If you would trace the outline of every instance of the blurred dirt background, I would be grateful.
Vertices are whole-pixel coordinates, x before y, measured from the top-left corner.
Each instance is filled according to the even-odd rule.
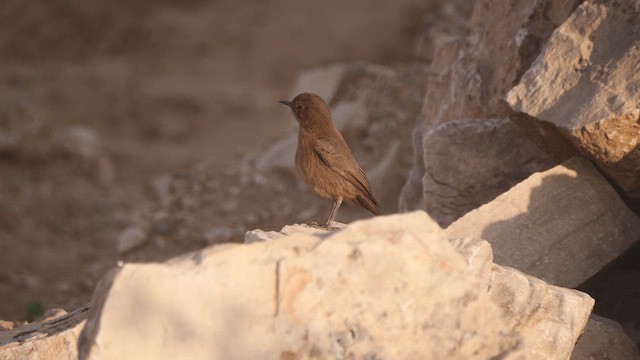
[[[441,1],[396,0],[376,1],[367,0],[306,2],[292,0],[236,1],[171,0],[97,1],[76,0],[4,1],[0,6],[0,319],[21,320],[34,317],[51,307],[72,310],[87,302],[98,278],[119,261],[157,261],[222,241],[241,241],[243,232],[258,227],[272,231],[294,221],[323,220],[331,205],[293,184],[279,184],[280,191],[271,191],[275,185],[238,187],[246,155],[265,147],[294,123],[293,116],[276,101],[289,98],[297,74],[309,68],[360,61],[390,66],[398,71],[382,85],[392,87],[394,81],[415,82],[416,91],[395,102],[420,104],[423,79],[415,47],[426,17]],[[375,140],[395,130],[381,125],[358,138],[365,144],[355,155],[368,167],[380,154],[367,158],[367,148],[375,154]],[[142,246],[126,254],[117,252],[117,240],[123,236],[144,238]],[[404,114],[405,129],[412,129],[418,107]],[[351,217],[348,206],[342,221],[369,216],[365,211],[354,211]],[[273,177],[256,183],[280,181]],[[386,205],[392,211],[396,203]]]

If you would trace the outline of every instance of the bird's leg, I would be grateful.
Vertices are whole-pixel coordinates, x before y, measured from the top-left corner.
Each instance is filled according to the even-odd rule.
[[[332,208],[328,217],[325,224],[321,225],[315,222],[309,223],[307,223],[308,226],[320,229],[329,230],[331,229],[330,225],[337,212],[338,208],[341,206],[343,199],[339,199],[334,201]]]
[[[338,209],[342,203],[343,200],[340,198],[335,200],[326,222],[324,225],[324,227],[328,229],[336,214]]]

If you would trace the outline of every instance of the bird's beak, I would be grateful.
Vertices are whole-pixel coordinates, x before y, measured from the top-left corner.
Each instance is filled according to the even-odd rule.
[[[286,105],[290,107],[292,107],[292,103],[291,101],[283,100],[278,102],[285,105]]]

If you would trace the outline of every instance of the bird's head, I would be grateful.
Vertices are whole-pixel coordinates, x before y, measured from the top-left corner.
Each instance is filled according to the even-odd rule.
[[[302,127],[311,127],[322,124],[331,123],[331,113],[330,109],[323,99],[319,96],[311,93],[301,93],[295,97],[292,101],[281,101],[279,102],[290,107],[296,119]]]

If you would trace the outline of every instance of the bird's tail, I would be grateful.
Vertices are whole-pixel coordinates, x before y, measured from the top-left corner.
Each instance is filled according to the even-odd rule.
[[[357,195],[354,201],[356,204],[366,209],[375,215],[380,215],[382,214],[379,208],[379,205],[376,200],[372,197]]]

